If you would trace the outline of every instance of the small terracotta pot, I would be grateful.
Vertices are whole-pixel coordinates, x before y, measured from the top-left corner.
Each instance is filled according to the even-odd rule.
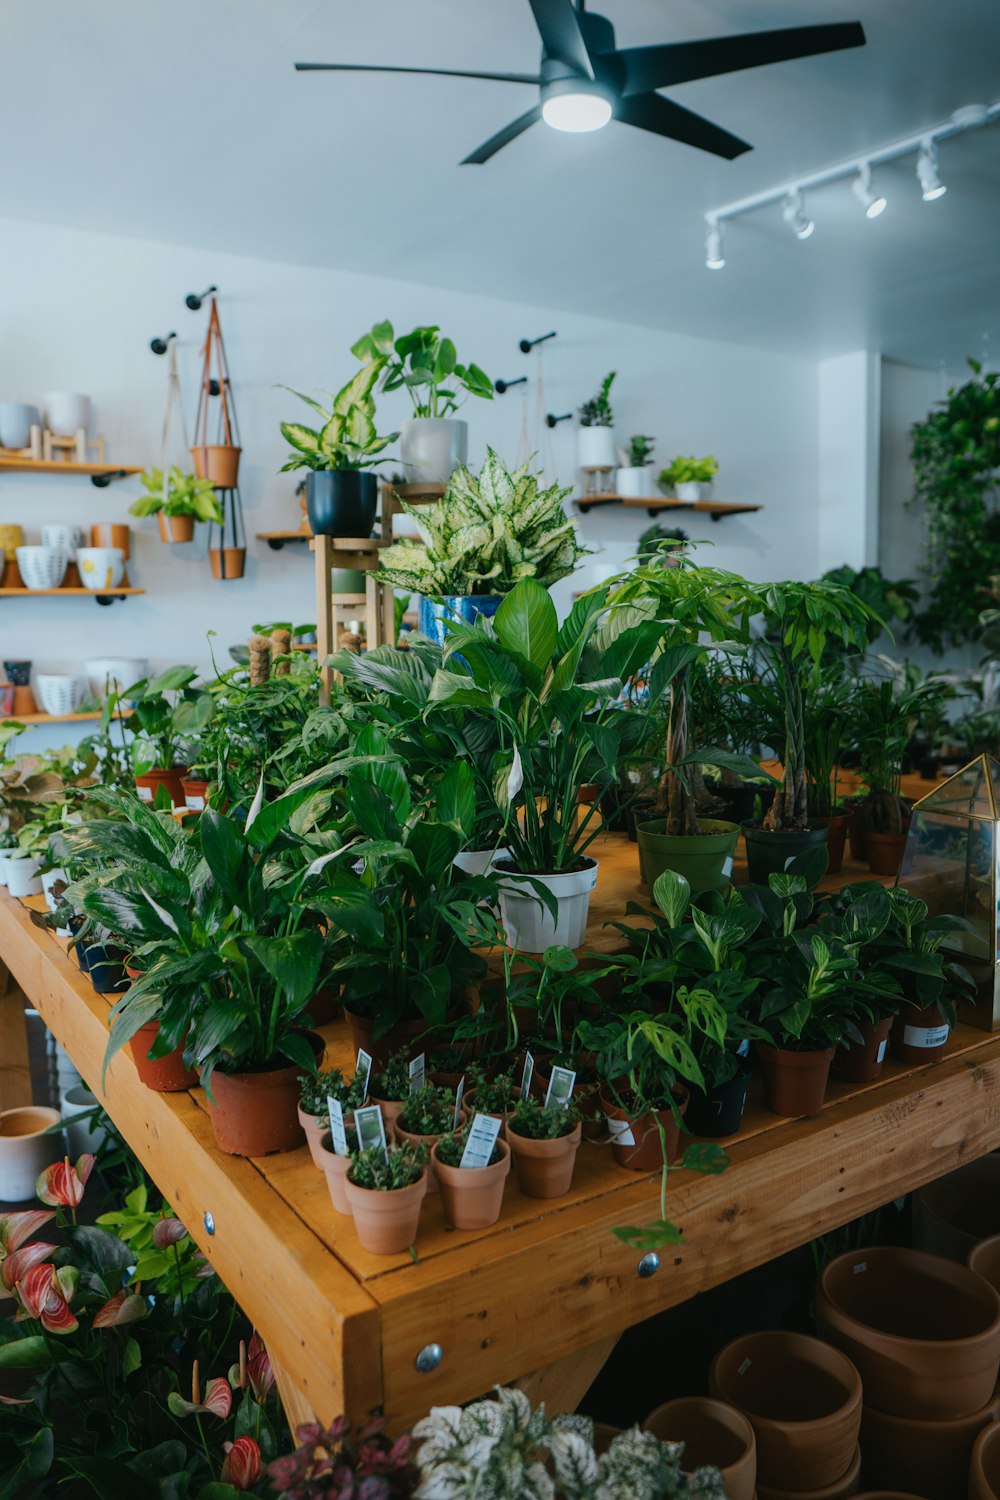
[[[14,689],[12,715],[16,718],[37,713],[37,706],[33,691],[30,685],[15,685]]]
[[[163,542],[180,543],[187,543],[193,541],[194,537],[195,518],[189,515],[167,516],[161,509],[157,514],[160,537]]]
[[[330,1134],[329,1121],[327,1115],[317,1116],[304,1111],[300,1102],[297,1108],[297,1118],[304,1134],[314,1165],[325,1171],[325,1160],[319,1145],[322,1139]]]
[[[972,1161],[917,1190],[912,1199],[912,1241],[914,1248],[971,1265],[970,1254],[978,1244],[1000,1233],[1000,1156],[992,1153]],[[991,1282],[1000,1292],[1000,1283]]]
[[[796,1491],[777,1488],[758,1483],[757,1490],[758,1500],[847,1500],[856,1494],[859,1486],[862,1461],[861,1448],[857,1447],[851,1464],[845,1475],[837,1482],[817,1490],[807,1491]]]
[[[399,1123],[406,1106],[406,1101],[402,1101],[399,1109],[392,1122],[392,1134],[397,1141],[415,1146],[422,1145],[430,1154],[444,1132],[428,1135],[419,1135],[403,1129]],[[440,1190],[436,1171],[432,1165],[428,1171],[427,1194],[436,1194]],[[462,1117],[465,1113],[463,1108]]]
[[[422,1204],[427,1191],[429,1171],[425,1166],[418,1181],[404,1188],[387,1191],[380,1191],[358,1187],[345,1174],[344,1185],[346,1199],[353,1217],[358,1239],[365,1250],[378,1255],[390,1255],[406,1252],[416,1239]]]
[[[1000,1235],[995,1235],[976,1244],[968,1254],[968,1268],[981,1277],[1000,1293]]]
[[[870,871],[874,874],[893,876],[898,874],[907,839],[907,834],[878,833],[868,829],[865,837],[866,853]]]
[[[864,1039],[862,1043],[852,1042],[837,1047],[832,1067],[833,1076],[848,1082],[866,1083],[877,1080],[881,1074],[884,1060],[888,1049],[888,1040],[894,1019],[891,1015],[881,1018],[877,1023],[865,1022],[859,1024],[859,1029]]]
[[[389,1137],[398,1118],[405,1108],[406,1100],[388,1100],[369,1095],[368,1104],[378,1104],[381,1110],[387,1138]]]
[[[550,1140],[534,1140],[517,1134],[507,1121],[505,1128],[506,1139],[510,1147],[516,1167],[520,1189],[525,1196],[542,1199],[559,1197],[570,1190],[577,1152],[582,1138],[582,1129],[579,1120],[569,1134]]]
[[[325,1175],[332,1205],[337,1213],[351,1217],[351,1208],[345,1188],[346,1176],[353,1159],[349,1156],[341,1156],[333,1151],[331,1133],[328,1130],[320,1135],[314,1160]]]
[[[158,788],[164,785],[175,807],[185,807],[185,795],[183,787],[183,780],[186,775],[186,767],[175,766],[168,770],[156,769],[135,777],[136,787],[141,800],[152,803],[155,799]]]
[[[184,804],[190,811],[199,812],[203,811],[207,804],[207,798],[209,787],[209,783],[206,779],[183,776],[181,785],[184,797]]]
[[[758,1043],[757,1050],[761,1063],[766,1105],[771,1112],[784,1117],[813,1117],[822,1111],[834,1051],[834,1047],[812,1052],[782,1049]]]
[[[242,578],[245,571],[246,547],[209,548],[209,557],[213,579],[218,580],[230,580]]]
[[[722,1473],[724,1490],[727,1500],[753,1500],[756,1481],[756,1442],[753,1428],[744,1414],[735,1407],[719,1400],[702,1397],[687,1397],[670,1401],[656,1408],[641,1425],[661,1441],[684,1443],[682,1461],[684,1472],[690,1474],[705,1466],[718,1467]]]
[[[125,563],[130,559],[130,541],[131,529],[129,525],[114,523],[94,523],[90,529],[90,547],[109,547],[121,550]]]
[[[477,1112],[486,1115],[491,1118],[497,1118],[504,1122],[506,1118],[500,1111],[486,1111],[479,1108],[477,1101],[478,1089],[472,1089],[463,1095],[463,1106],[470,1120]],[[511,1092],[512,1107],[520,1100],[521,1092],[520,1087],[515,1087]],[[502,1138],[506,1139],[505,1129],[501,1129]]]
[[[148,1055],[158,1036],[160,1024],[156,1021],[152,1021],[141,1027],[130,1040],[129,1046],[140,1079],[151,1090],[159,1092],[180,1092],[196,1087],[198,1080],[197,1073],[186,1066],[183,1060],[183,1047],[178,1048],[157,1059],[150,1059]]]
[[[892,1030],[892,1049],[894,1057],[915,1064],[931,1063],[940,1059],[946,1051],[950,1035],[948,1023],[937,1005],[920,1009],[907,1005],[894,1019]]]
[[[208,479],[216,488],[232,489],[237,486],[241,448],[230,444],[203,445],[192,447],[191,452],[197,478]]]
[[[432,1174],[437,1177],[445,1220],[454,1229],[473,1230],[486,1228],[497,1222],[501,1211],[504,1188],[510,1171],[510,1148],[504,1140],[497,1140],[497,1146],[502,1159],[491,1165],[480,1168],[453,1167],[439,1161],[437,1143],[431,1150]]]
[[[827,875],[841,873],[848,831],[851,819],[850,814],[846,812],[836,812],[828,817],[820,819],[828,828],[827,842],[828,856]]]
[[[862,1390],[858,1370],[843,1353],[818,1339],[791,1332],[767,1331],[742,1336],[721,1349],[712,1364],[709,1381],[711,1394],[734,1405],[746,1415],[756,1434],[758,1494],[763,1483],[784,1491],[813,1491],[840,1484],[854,1463],[861,1420]]]
[[[263,1071],[226,1074],[216,1069],[211,1078],[212,1097],[208,1101],[214,1136],[220,1150],[233,1155],[256,1157],[292,1150],[304,1143],[304,1133],[298,1119],[299,1080],[303,1070],[297,1063]],[[314,1037],[314,1044],[322,1051],[322,1038]]]
[[[980,1432],[973,1447],[968,1472],[968,1500],[996,1500],[1000,1495],[1000,1425],[993,1425]]]
[[[671,1110],[647,1111],[635,1117],[602,1094],[601,1107],[609,1120],[627,1122],[627,1131],[621,1136],[612,1133],[612,1154],[617,1165],[638,1172],[660,1171],[664,1163],[664,1143],[668,1163],[675,1162],[680,1153],[681,1130]],[[675,1091],[679,1113],[683,1117],[687,1109],[690,1097],[688,1090],[679,1085]],[[662,1139],[657,1120],[663,1125]],[[631,1143],[626,1137],[629,1133],[632,1137]]]
[[[1000,1366],[1000,1295],[974,1273],[951,1261],[910,1249],[879,1247],[838,1256],[823,1269],[818,1289],[816,1315],[819,1332],[851,1356],[861,1372],[868,1404],[889,1415],[937,1421],[971,1415],[991,1400]]]
[[[941,1421],[887,1415],[866,1405],[862,1414],[861,1440],[866,1476],[870,1482],[902,1490],[917,1490],[929,1500],[964,1500],[973,1446],[980,1432],[1000,1419],[1000,1391],[995,1391],[987,1405],[969,1416]]]

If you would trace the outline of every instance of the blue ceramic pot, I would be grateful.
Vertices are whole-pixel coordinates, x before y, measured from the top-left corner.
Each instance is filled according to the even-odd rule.
[[[421,633],[443,646],[447,639],[446,621],[460,621],[471,625],[479,614],[489,618],[495,615],[505,596],[499,595],[473,595],[469,596],[446,596],[436,599],[421,595],[419,602],[418,626]]]

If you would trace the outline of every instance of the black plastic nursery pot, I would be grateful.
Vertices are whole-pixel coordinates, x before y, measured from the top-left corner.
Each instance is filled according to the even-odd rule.
[[[777,831],[765,830],[756,824],[744,823],[743,828],[749,876],[751,884],[767,885],[770,874],[783,872],[790,860],[827,842],[828,826],[818,820],[810,820],[810,827],[806,830]]]
[[[716,1138],[732,1135],[738,1131],[743,1118],[752,1070],[748,1065],[726,1082],[715,1086],[706,1092],[692,1087],[686,1122],[693,1134]]]
[[[310,471],[306,483],[306,502],[309,521],[314,534],[351,538],[368,538],[375,520],[378,493],[376,475],[369,471],[349,470]]]
[[[81,968],[87,972],[95,992],[99,994],[121,993],[128,988],[130,982],[125,970],[124,960],[126,956],[124,950],[112,944],[86,943],[77,946],[81,957]]]

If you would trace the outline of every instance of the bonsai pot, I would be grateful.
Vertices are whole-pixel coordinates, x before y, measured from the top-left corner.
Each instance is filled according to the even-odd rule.
[[[930,1500],[965,1500],[971,1455],[978,1435],[1000,1419],[1000,1391],[995,1390],[985,1407],[965,1417],[938,1421],[888,1415],[866,1405],[862,1415],[861,1440],[866,1475],[869,1481],[891,1488],[916,1491]]]
[[[161,540],[168,543],[190,543],[194,538],[195,519],[193,515],[167,515],[162,509],[156,513]]]
[[[1000,1292],[1000,1235],[995,1235],[981,1241],[970,1250],[967,1263],[969,1268]],[[994,1160],[988,1157],[984,1160]]]
[[[429,597],[419,595],[418,616],[419,632],[443,647],[449,637],[446,625],[448,621],[472,624],[480,614],[485,618],[493,618],[503,601],[504,595],[480,595]]]
[[[62,1157],[64,1149],[61,1135],[46,1133],[61,1122],[58,1110],[36,1106],[26,1106],[0,1111],[0,1202],[22,1202],[35,1199],[35,1182],[42,1171]]]
[[[344,1175],[344,1190],[360,1243],[365,1250],[377,1255],[403,1254],[416,1240],[422,1203],[428,1186],[428,1169],[424,1167],[418,1180],[404,1188],[383,1191],[359,1187]]]
[[[827,826],[828,863],[827,874],[841,873],[850,819],[850,812],[838,811],[831,815],[817,820]]]
[[[497,861],[493,868],[504,877],[500,887],[500,912],[509,946],[522,952],[542,953],[551,945],[564,945],[572,949],[580,947],[585,940],[591,893],[597,882],[598,865],[596,860],[584,856],[581,869],[566,873],[529,876],[509,869],[510,861]],[[538,881],[551,891],[558,903],[558,916],[555,921],[535,893],[528,881]]]
[[[745,1335],[729,1343],[714,1357],[709,1382],[711,1394],[737,1407],[749,1420],[756,1435],[758,1495],[763,1484],[784,1491],[815,1491],[839,1485],[855,1462],[862,1411],[862,1386],[857,1368],[843,1353],[818,1339],[792,1332],[768,1331]]]
[[[209,548],[209,558],[213,578],[217,580],[227,580],[243,578],[245,570],[246,547]]]
[[[851,1464],[845,1475],[839,1481],[816,1490],[806,1491],[794,1491],[768,1486],[758,1482],[757,1491],[758,1500],[846,1500],[856,1494],[859,1485],[862,1460],[861,1448],[857,1447]]]
[[[742,1122],[752,1070],[747,1066],[725,1082],[714,1086],[706,1092],[696,1088],[691,1089],[686,1122],[694,1135],[717,1138],[732,1135],[738,1131]]]
[[[1000,1156],[989,1154],[970,1162],[943,1177],[926,1184],[914,1194],[912,1202],[912,1226],[915,1248],[967,1264],[978,1272],[979,1266],[972,1266],[970,1256],[981,1242],[989,1243],[990,1237],[1000,1235]],[[987,1276],[986,1280],[1000,1289],[1000,1285]]]
[[[705,1397],[686,1397],[670,1401],[656,1408],[642,1424],[643,1430],[651,1433],[661,1441],[684,1443],[682,1460],[684,1472],[690,1475],[702,1467],[718,1467],[722,1474],[724,1492],[729,1500],[753,1500],[756,1478],[756,1442],[753,1428],[742,1412],[725,1402]]]
[[[516,1166],[520,1189],[526,1197],[548,1199],[561,1196],[570,1190],[577,1152],[582,1138],[581,1124],[579,1120],[570,1132],[553,1140],[538,1140],[518,1135],[507,1120],[504,1133]]]
[[[754,823],[744,823],[743,828],[749,876],[751,884],[767,885],[770,874],[783,872],[789,860],[827,841],[828,827],[818,820],[811,820],[808,830],[774,831],[766,830]]]
[[[447,484],[453,470],[467,461],[468,441],[468,426],[464,419],[452,418],[416,417],[402,421],[400,432],[400,453],[407,482],[430,485]]]
[[[1000,1426],[994,1425],[981,1431],[973,1446],[968,1473],[968,1500],[996,1500],[1000,1493]]]
[[[860,1043],[850,1041],[837,1047],[832,1070],[835,1077],[848,1082],[865,1083],[877,1080],[881,1074],[894,1017],[884,1016],[876,1024],[868,1021],[859,1023],[858,1028],[864,1040]]]
[[[840,1255],[825,1267],[820,1277],[816,1314],[819,1331],[851,1356],[861,1372],[867,1404],[888,1415],[936,1421],[967,1416],[979,1411],[992,1397],[1000,1364],[1000,1295],[976,1274],[948,1260],[909,1249],[879,1247]]]
[[[377,480],[373,472],[356,470],[323,470],[309,472],[306,483],[306,496],[308,516],[314,535],[327,535],[347,539],[365,539],[370,536],[377,508]]]
[[[658,818],[636,824],[641,880],[650,885],[666,870],[671,870],[687,879],[693,893],[721,889],[728,883],[740,831],[738,824],[710,819],[699,819],[701,834],[692,836],[673,836],[665,833],[666,819]]]
[[[157,791],[160,786],[165,787],[175,807],[182,807],[186,806],[183,782],[187,772],[187,767],[175,766],[168,769],[155,768],[141,775],[135,777],[137,792],[140,800],[151,803],[155,801]]]
[[[671,1164],[678,1158],[680,1143],[680,1126],[669,1108],[654,1111],[649,1109],[636,1117],[602,1094],[601,1105],[609,1121],[623,1121],[623,1127],[617,1130],[612,1129],[612,1154],[617,1165],[639,1172],[651,1172],[661,1169],[664,1163],[664,1143],[666,1148],[666,1161]],[[677,1084],[674,1093],[679,1114],[683,1117],[688,1107],[689,1093],[686,1087]],[[663,1128],[662,1138],[657,1120]]]
[[[835,1048],[831,1047],[817,1051],[799,1051],[779,1048],[758,1043],[757,1052],[761,1062],[766,1106],[771,1112],[785,1117],[814,1116],[821,1113]]]
[[[201,444],[192,448],[191,452],[197,477],[209,480],[215,487],[223,489],[233,489],[237,487],[241,448],[231,444],[219,444],[213,445]]]
[[[336,1212],[348,1217],[352,1214],[346,1191],[346,1176],[351,1164],[351,1157],[338,1155],[333,1149],[331,1133],[328,1129],[319,1133],[314,1144],[307,1127],[307,1136],[314,1162],[324,1173],[332,1205]]]
[[[898,874],[907,839],[907,833],[885,833],[868,830],[865,835],[865,848],[870,871],[874,874],[894,877]]]
[[[505,1184],[510,1170],[510,1148],[506,1142],[498,1139],[496,1144],[502,1158],[492,1165],[478,1168],[454,1167],[440,1162],[437,1143],[431,1150],[431,1163],[438,1182],[445,1220],[452,1228],[467,1230],[484,1229],[496,1223],[500,1215]]]
[[[921,1064],[935,1062],[944,1055],[949,1040],[950,1030],[947,1020],[936,1005],[920,1009],[907,1005],[894,1019],[891,1033],[893,1055],[906,1062]]]
[[[36,857],[18,854],[13,856],[7,855],[5,863],[9,896],[21,899],[41,894],[43,889],[40,877],[41,861]]]
[[[180,1092],[196,1087],[198,1080],[197,1073],[185,1065],[183,1058],[183,1047],[179,1047],[159,1058],[151,1059],[148,1055],[158,1037],[159,1024],[156,1020],[143,1025],[130,1040],[129,1046],[140,1080],[150,1089],[157,1092]]]
[[[608,426],[580,426],[577,434],[578,458],[579,466],[584,469],[600,469],[613,470],[617,463],[613,428]]]
[[[189,810],[201,812],[205,809],[209,783],[206,779],[183,776],[181,783],[184,799],[184,804]]]
[[[301,1065],[288,1063],[261,1071],[225,1073],[216,1068],[211,1077],[211,1094],[208,1104],[215,1140],[220,1150],[232,1155],[256,1157],[292,1150],[303,1144],[304,1134],[298,1120],[299,1081],[302,1071]],[[322,1038],[309,1033],[318,1056],[323,1050]]]

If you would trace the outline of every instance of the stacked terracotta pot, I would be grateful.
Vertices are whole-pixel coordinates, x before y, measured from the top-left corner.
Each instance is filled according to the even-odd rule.
[[[1000,1419],[1000,1390],[996,1387],[1000,1360],[1000,1296],[983,1278],[951,1260],[910,1249],[870,1248],[838,1257],[823,1270],[817,1300],[817,1322],[820,1333],[847,1356],[859,1370],[864,1389],[861,1440],[867,1484],[873,1489],[902,1491],[936,1500],[964,1500],[972,1451],[978,1435]]]

